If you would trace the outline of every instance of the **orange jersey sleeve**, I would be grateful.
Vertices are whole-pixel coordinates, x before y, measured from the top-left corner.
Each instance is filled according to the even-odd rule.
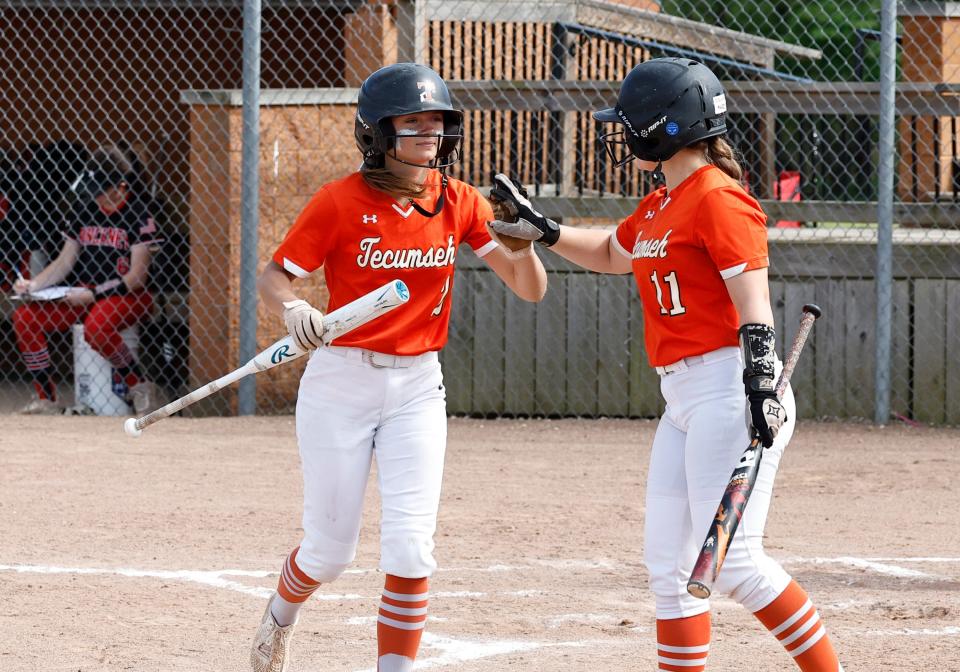
[[[337,228],[338,212],[335,201],[329,189],[325,186],[316,192],[300,214],[273,256],[273,261],[297,277],[305,278],[323,265],[329,251],[334,247]]]
[[[631,257],[637,229],[635,222],[636,212],[621,222],[616,229],[614,236],[615,247],[627,257]]]
[[[744,272],[769,266],[767,239],[766,216],[756,201],[741,189],[719,188],[710,191],[703,196],[698,212],[696,234],[719,271],[721,276],[725,280]]]
[[[458,208],[458,212],[461,216],[460,226],[462,231],[461,240],[469,245],[478,255],[482,257],[496,246],[491,237],[486,224],[495,218],[490,203],[472,186],[461,183],[457,183],[462,200],[462,205]]]

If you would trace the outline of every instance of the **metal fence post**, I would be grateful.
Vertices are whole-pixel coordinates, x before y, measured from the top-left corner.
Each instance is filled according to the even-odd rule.
[[[875,423],[883,425],[888,421],[890,413],[891,385],[892,257],[893,198],[895,141],[894,136],[896,57],[896,0],[882,0],[881,13],[880,97],[878,189],[878,218],[876,274],[877,308],[875,382]]]
[[[238,366],[244,364],[256,354],[257,306],[256,276],[258,261],[259,186],[259,122],[261,0],[244,0],[243,31],[242,119],[243,125],[242,135],[241,246],[239,357]],[[248,376],[240,381],[237,412],[241,415],[252,415],[256,410],[256,380],[254,376]]]

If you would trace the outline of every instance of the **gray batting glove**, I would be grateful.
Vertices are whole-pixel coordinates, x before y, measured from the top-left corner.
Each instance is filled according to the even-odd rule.
[[[490,227],[496,232],[524,240],[536,241],[549,247],[558,241],[560,233],[559,225],[536,210],[528,198],[525,189],[503,174],[496,174],[490,194],[491,199],[503,202],[516,218],[513,222],[498,220],[490,221]]]
[[[323,315],[320,311],[312,307],[307,301],[298,299],[291,301],[283,302],[284,309],[282,315],[289,333],[298,347],[305,351],[318,348],[323,345],[322,336],[324,332]]]

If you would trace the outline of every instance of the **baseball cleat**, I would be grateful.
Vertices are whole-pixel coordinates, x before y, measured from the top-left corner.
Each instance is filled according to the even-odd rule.
[[[271,612],[272,598],[267,607],[260,625],[256,633],[251,651],[250,661],[253,672],[286,672],[289,664],[290,639],[293,634],[296,622],[284,627],[278,625]]]

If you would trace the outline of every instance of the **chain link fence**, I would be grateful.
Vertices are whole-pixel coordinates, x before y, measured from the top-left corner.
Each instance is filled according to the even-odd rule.
[[[660,56],[692,56],[716,70],[728,90],[730,138],[741,154],[748,188],[769,214],[772,292],[780,345],[795,332],[802,304],[816,301],[826,312],[794,377],[801,416],[876,417],[876,379],[888,380],[891,414],[919,422],[960,423],[960,360],[950,346],[960,341],[960,158],[957,135],[960,112],[960,11],[950,2],[901,2],[897,9],[896,134],[891,153],[879,143],[881,3],[684,0],[470,0],[296,1],[264,0],[260,16],[260,90],[257,192],[255,250],[262,266],[317,187],[358,168],[351,130],[358,85],[373,69],[400,60],[424,61],[442,74],[466,116],[464,160],[449,172],[484,189],[496,171],[520,176],[543,211],[571,225],[614,226],[652,186],[634,167],[614,168],[596,139],[603,130],[589,112],[613,103],[621,78],[639,61]],[[262,309],[241,311],[244,5],[238,0],[0,1],[2,116],[0,120],[0,412],[13,413],[54,385],[58,405],[78,412],[125,413],[132,389],[149,380],[152,393],[175,397],[240,365],[242,329],[254,330],[258,350],[283,334],[282,322]],[[517,301],[465,247],[459,257],[449,345],[443,354],[450,412],[489,415],[655,416],[661,409],[656,376],[645,363],[641,313],[632,277],[595,276],[542,251],[551,278],[547,298],[536,306]],[[130,271],[129,243],[149,241],[149,275],[135,311],[128,295],[80,305],[85,297],[25,302],[11,295],[19,278],[47,286],[100,284],[104,279],[62,273],[74,240],[109,246],[114,276]],[[91,211],[91,196],[77,185],[93,151],[115,146],[129,162],[127,199],[147,212],[120,238],[92,240],[77,227]],[[885,156],[895,166],[891,317],[877,318],[878,167]],[[301,361],[257,377],[255,409],[267,413],[293,411]],[[213,396],[192,413],[234,413],[239,408],[236,389]],[[890,361],[877,376],[877,334],[890,333]],[[325,291],[319,278],[303,285],[304,298],[323,306]]]

